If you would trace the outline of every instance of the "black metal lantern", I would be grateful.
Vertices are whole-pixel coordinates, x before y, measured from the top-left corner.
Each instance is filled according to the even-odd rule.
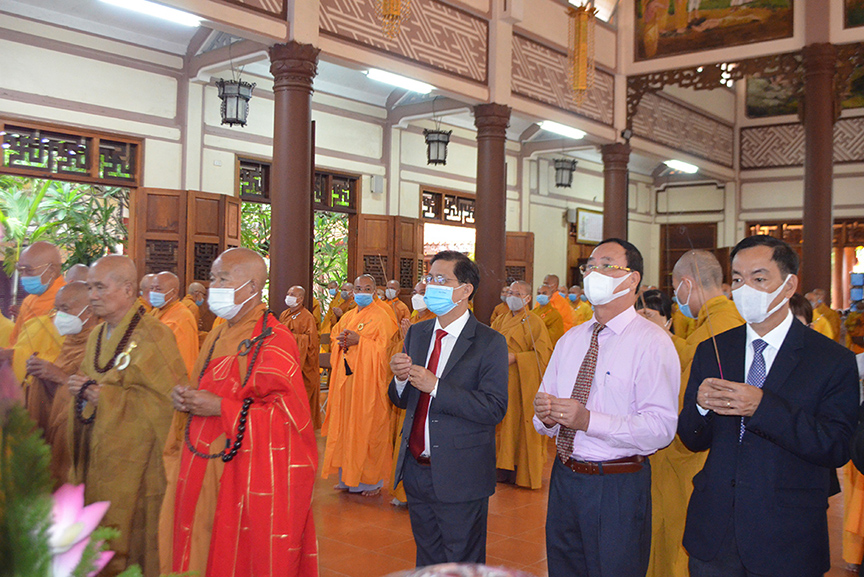
[[[227,124],[231,126],[238,124],[242,127],[246,126],[249,106],[248,103],[251,98],[253,89],[257,84],[247,82],[240,80],[226,80],[220,79],[215,82],[218,88],[218,95],[221,100],[221,124]]]
[[[555,177],[556,188],[570,188],[572,184],[573,176],[577,163],[577,161],[572,159],[562,159],[554,159]]]
[[[442,165],[446,165],[447,152],[447,148],[452,131],[432,130],[424,129],[423,134],[424,134],[427,147],[427,164]]]

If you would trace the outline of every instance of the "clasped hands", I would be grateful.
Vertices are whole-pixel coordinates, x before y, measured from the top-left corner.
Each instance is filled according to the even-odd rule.
[[[196,389],[186,386],[176,386],[172,389],[171,398],[175,410],[182,412],[187,412],[193,415],[200,416],[217,416],[221,415],[221,397],[218,396],[206,390]]]
[[[422,366],[413,364],[411,357],[405,353],[397,353],[390,359],[390,368],[397,380],[402,381],[408,380],[416,388],[422,392],[431,393],[437,384],[438,380],[434,373]]]
[[[67,380],[67,375],[64,373],[54,364],[38,357],[37,353],[33,353],[26,361],[26,372],[44,381],[48,381],[54,386],[62,383]]]
[[[346,349],[352,346],[359,344],[360,337],[358,332],[352,331],[346,329],[341,332],[337,337],[337,341],[339,345],[342,349]]]
[[[763,392],[760,388],[748,384],[707,377],[700,385],[697,394],[697,404],[704,409],[713,411],[717,414],[731,416],[744,416],[749,417],[753,415],[762,400]]]
[[[77,397],[80,390],[85,383],[90,380],[86,375],[76,374],[69,377],[66,383],[70,393],[73,397]],[[96,384],[87,387],[84,393],[84,399],[95,407],[98,405],[99,393],[102,385]]]
[[[570,398],[559,398],[539,390],[534,399],[534,413],[546,427],[552,427],[557,424],[575,430],[586,431],[590,420],[590,411],[578,400]]]

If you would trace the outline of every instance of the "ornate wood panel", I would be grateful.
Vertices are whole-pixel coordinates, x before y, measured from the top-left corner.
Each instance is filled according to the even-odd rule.
[[[792,123],[753,127],[741,128],[741,140],[740,163],[742,169],[769,168],[803,166],[805,157],[805,140],[803,124]],[[864,117],[839,119],[834,125],[834,148],[833,155],[835,163],[854,162],[864,162]]]
[[[423,225],[419,219],[400,217],[394,217],[394,240],[393,244],[395,264],[394,276],[399,282],[401,289],[400,297],[410,307],[410,296],[414,286],[419,280],[424,265],[423,244]]]
[[[644,95],[633,120],[633,130],[634,134],[665,146],[730,167],[733,163],[733,152],[734,130],[732,126],[695,111],[659,94],[651,93]]]
[[[526,280],[531,284],[533,280],[534,240],[534,233],[530,232],[506,232],[505,267],[507,277],[516,280]]]
[[[437,0],[412,0],[410,17],[402,25],[400,34],[392,40],[385,37],[373,2],[366,0],[320,0],[320,33],[355,43],[461,77],[485,84],[489,78],[487,70],[489,25],[486,20]]]
[[[567,54],[548,47],[518,34],[514,34],[512,48],[512,65],[511,92],[518,95],[563,109],[611,126],[614,120],[614,76],[602,70],[596,71],[594,88],[588,93],[582,106],[577,106],[570,95],[566,74]]]
[[[183,284],[185,269],[181,263],[185,263],[186,249],[185,237],[186,223],[186,191],[141,188],[133,191],[130,201],[130,228],[129,232],[130,246],[130,255],[137,265],[139,277],[145,274],[167,270],[179,275]]]
[[[371,274],[379,286],[383,286],[387,280],[393,278],[394,224],[394,217],[379,215],[361,215],[357,215],[358,222],[357,231],[356,256],[355,261],[363,269],[356,271],[356,274]]]

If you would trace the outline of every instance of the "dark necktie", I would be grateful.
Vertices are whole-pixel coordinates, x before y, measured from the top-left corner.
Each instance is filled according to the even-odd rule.
[[[425,448],[425,429],[431,397],[429,393],[421,392],[415,412],[409,439],[408,447],[414,457],[417,458],[421,456]],[[436,330],[436,340],[426,368],[434,374],[436,374],[441,350],[442,340],[448,333],[442,329]]]
[[[575,399],[584,405],[587,403],[588,398],[595,373],[599,349],[598,335],[606,326],[595,322],[589,348],[584,358],[571,394],[571,398]],[[575,430],[561,426],[559,430],[556,443],[559,457],[564,462],[572,456],[575,434]]]
[[[752,342],[754,353],[754,357],[746,378],[746,383],[761,389],[763,386],[767,376],[766,363],[763,354],[763,352],[767,346],[767,342],[761,339],[757,339]],[[741,417],[739,436],[739,444],[743,439],[744,432],[745,430],[744,417]]]

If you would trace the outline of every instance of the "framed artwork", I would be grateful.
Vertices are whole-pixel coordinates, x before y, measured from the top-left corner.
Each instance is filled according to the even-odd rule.
[[[598,244],[603,240],[603,212],[579,208],[577,211],[577,243]]]
[[[748,78],[746,86],[746,114],[748,118],[762,118],[798,114],[798,96],[790,82],[781,80],[777,78]],[[850,92],[841,103],[842,109],[849,109],[864,108],[864,68],[855,68],[850,77]]]
[[[793,33],[793,0],[635,0],[634,7],[636,14],[635,39],[635,57],[637,61],[791,37]],[[847,7],[849,3],[864,4],[864,0],[847,0]]]
[[[845,0],[844,19],[845,28],[851,28],[864,26],[864,0]]]

